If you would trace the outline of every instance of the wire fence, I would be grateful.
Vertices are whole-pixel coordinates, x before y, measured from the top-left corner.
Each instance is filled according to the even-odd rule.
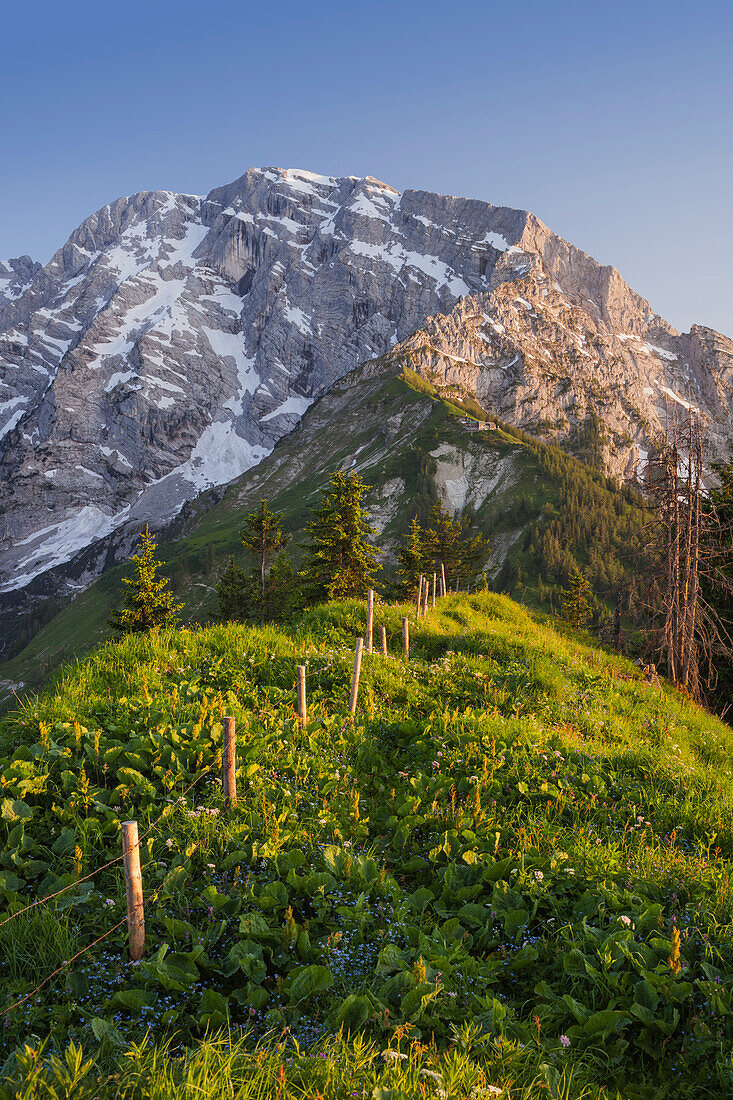
[[[13,913],[0,922],[0,928],[33,909],[45,905],[66,892],[79,886],[82,882],[87,881],[123,860],[123,856],[119,855],[105,863],[83,876],[76,878],[73,882],[45,897],[38,899]],[[164,817],[168,816],[171,806],[166,806],[155,821],[139,836],[138,845],[153,831],[158,828]],[[178,797],[182,799],[202,778],[212,770],[214,762],[200,772]]]
[[[32,998],[46,986],[55,977],[64,971],[74,962],[109,937],[123,925],[127,922],[128,918],[126,914],[123,918],[85,947],[81,949],[58,967],[38,984],[35,988],[0,1012],[0,1019]],[[145,906],[154,903],[173,874],[185,866],[200,846],[200,841],[185,859],[183,863],[172,869],[161,884],[145,899]]]
[[[55,978],[77,960],[101,943],[128,922],[127,914],[118,922],[64,962],[26,994],[0,1011],[0,1019],[30,1000]],[[58,890],[15,911],[0,922],[0,929],[22,915],[48,903],[113,866],[123,862],[124,856],[120,854]],[[154,903],[173,874],[186,865],[200,847],[199,841],[181,863],[172,869],[159,886],[155,888],[145,900],[144,905]],[[136,845],[138,849],[143,841],[161,826],[162,821],[171,813],[173,803],[166,805],[156,819],[140,834]],[[427,577],[424,589],[422,576],[419,588],[417,617],[425,616],[428,606]],[[200,772],[188,785],[178,797],[178,801],[183,800],[196,784],[209,773],[217,763],[216,759]],[[447,595],[444,583],[440,594]],[[358,675],[356,675],[356,686],[358,691]],[[361,655],[357,644],[357,654]]]

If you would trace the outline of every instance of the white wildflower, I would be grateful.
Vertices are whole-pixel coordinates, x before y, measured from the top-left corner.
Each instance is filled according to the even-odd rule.
[[[382,1057],[384,1061],[391,1061],[406,1060],[409,1056],[404,1053],[390,1049],[382,1051]]]
[[[437,1082],[442,1085],[442,1076],[438,1073],[434,1071],[427,1069],[420,1069],[420,1075],[431,1079]]]

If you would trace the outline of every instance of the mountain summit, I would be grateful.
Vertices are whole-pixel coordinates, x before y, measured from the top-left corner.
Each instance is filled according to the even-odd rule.
[[[84,565],[71,586],[85,583],[105,566],[110,532],[165,523],[204,489],[228,482],[267,456],[316,397],[360,363],[393,351],[435,382],[468,391],[503,419],[550,439],[567,440],[594,416],[601,422],[605,467],[621,478],[637,477],[673,409],[699,408],[711,458],[726,452],[732,435],[733,342],[706,328],[679,335],[618,274],[557,236],[532,214],[475,200],[393,188],[371,177],[335,178],[298,170],[252,169],[206,197],[147,191],[112,203],[88,218],[44,267],[25,257],[0,265],[0,589],[9,594],[43,583],[50,572],[84,552]]]

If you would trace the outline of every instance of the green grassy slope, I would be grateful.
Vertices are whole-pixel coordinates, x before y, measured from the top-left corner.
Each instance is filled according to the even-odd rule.
[[[190,1095],[225,1096],[233,1079],[242,1097],[410,1097],[529,1096],[690,1097],[729,1095],[733,1087],[732,730],[665,687],[644,683],[632,664],[557,631],[503,596],[449,597],[414,628],[410,663],[398,656],[402,606],[378,606],[376,622],[387,624],[391,656],[365,656],[357,720],[346,715],[354,634],[363,631],[364,607],[353,602],[315,608],[290,630],[223,625],[130,638],[104,646],[0,727],[2,921],[38,894],[65,893],[0,927],[0,998],[5,1054],[29,1036],[49,1037],[51,1051],[73,1039],[98,1060],[89,1075],[113,1075],[88,1095],[173,1096],[186,1079]],[[124,889],[117,863],[89,879],[84,876],[120,854],[119,822],[133,816],[146,831],[142,846],[148,952],[139,967],[125,962]],[[218,781],[222,714],[237,718],[239,805],[226,814]],[[297,663],[307,665],[309,725],[297,729],[294,684]],[[15,1097],[37,1064],[30,1055],[6,1063]],[[353,1038],[314,1057],[308,1044],[343,1027]],[[219,1045],[200,1041],[223,1024],[230,1028]],[[57,975],[56,967],[113,930]],[[150,1028],[153,1033],[138,1051],[121,1055]],[[175,1060],[154,1047],[170,1035]]]
[[[366,506],[383,529],[378,541],[384,551],[385,581],[393,574],[391,552],[418,507],[427,508],[437,489],[425,471],[434,452],[456,467],[455,478],[467,477],[475,489],[476,521],[495,547],[491,568],[500,589],[509,590],[521,580],[528,602],[548,606],[557,596],[573,553],[587,569],[601,599],[615,580],[631,571],[643,515],[633,495],[619,492],[600,474],[562,452],[502,428],[470,433],[430,385],[410,371],[398,378],[395,364],[376,360],[353,371],[309,410],[300,428],[278,446],[269,458],[229,486],[223,496],[204,494],[169,531],[159,550],[178,598],[184,601],[184,620],[205,623],[216,610],[215,584],[230,555],[241,552],[239,536],[245,512],[266,495],[276,509],[283,510],[296,560],[304,526],[330,473],[340,464],[356,465],[371,488]],[[3,682],[38,688],[61,662],[85,651],[108,635],[106,620],[119,595],[124,565],[110,570],[56,615],[16,657],[0,665],[0,705]]]

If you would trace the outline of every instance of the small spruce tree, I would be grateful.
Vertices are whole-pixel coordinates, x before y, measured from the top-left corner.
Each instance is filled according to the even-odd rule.
[[[490,548],[488,540],[480,533],[471,534],[472,520],[467,516],[455,520],[440,502],[430,512],[429,525],[423,534],[424,563],[431,568],[439,569],[441,563],[445,566],[446,582],[449,588],[456,588],[461,581],[465,584],[466,579],[477,572],[488,556]]]
[[[327,487],[323,490],[321,501],[307,529],[309,540],[307,548],[308,554],[305,576],[310,595],[315,599],[340,599],[365,595],[373,583],[373,575],[376,569],[376,551],[367,540],[376,532],[366,519],[361,499],[368,488],[357,472],[346,473],[341,467],[332,474]]]
[[[303,609],[304,603],[302,592],[302,577],[294,568],[288,556],[284,551],[280,551],[272,563],[267,575],[266,604],[269,618],[275,621],[281,621],[290,617]]]
[[[247,590],[251,589],[251,579],[232,555],[217,584],[218,616],[222,621],[240,621],[246,618],[251,604],[251,593]]]
[[[400,589],[406,597],[411,598],[415,596],[420,575],[425,573],[427,568],[426,564],[425,533],[415,516],[409,526],[405,542],[397,551],[399,566]]]
[[[145,531],[140,533],[140,541],[136,552],[129,559],[135,566],[133,577],[123,579],[123,584],[127,586],[123,606],[112,611],[108,623],[113,629],[122,634],[145,631],[153,627],[175,625],[176,616],[182,605],[176,602],[168,588],[168,579],[157,580],[156,575],[161,563],[155,556],[156,544],[147,524]]]
[[[591,616],[591,590],[589,582],[582,570],[573,562],[570,572],[568,587],[562,591],[562,618],[572,626],[579,629],[587,625]]]
[[[246,518],[246,526],[241,533],[241,541],[244,549],[254,557],[259,574],[259,616],[261,624],[265,623],[267,599],[266,588],[267,566],[274,555],[284,548],[289,540],[282,528],[282,514],[270,510],[266,499],[262,497],[259,508],[249,513]]]

